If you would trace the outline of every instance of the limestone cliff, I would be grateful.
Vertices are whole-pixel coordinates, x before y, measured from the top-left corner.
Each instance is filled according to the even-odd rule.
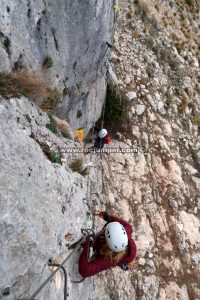
[[[90,226],[90,222],[86,226],[88,218],[86,212],[86,206],[82,200],[86,194],[86,183],[81,175],[72,171],[69,167],[69,162],[73,159],[70,153],[64,161],[64,153],[62,166],[58,163],[53,163],[46,157],[45,145],[51,145],[62,148],[63,152],[69,147],[76,148],[78,144],[64,138],[57,138],[45,125],[50,122],[48,116],[40,110],[27,99],[14,99],[0,103],[0,126],[1,130],[0,137],[1,152],[0,163],[0,203],[1,217],[0,228],[1,233],[0,237],[1,245],[0,251],[1,255],[0,264],[0,298],[9,290],[6,299],[16,299],[30,296],[49,274],[48,265],[48,259],[54,259],[63,251],[67,249],[65,245],[69,242],[67,237],[71,237],[74,241],[80,237],[82,227]],[[55,299],[55,290],[46,294],[46,299]],[[55,149],[50,148],[53,154]],[[80,215],[80,208],[83,213]]]
[[[1,0],[0,23],[0,71],[31,70],[36,70],[40,72],[50,86],[58,87],[63,94],[62,101],[58,108],[58,113],[60,117],[67,118],[71,125],[75,129],[84,127],[86,131],[91,127],[92,122],[98,118],[101,112],[101,108],[105,97],[106,84],[102,72],[105,76],[105,68],[103,67],[105,60],[104,54],[107,48],[106,41],[110,41],[112,28],[113,19],[112,0],[89,1],[67,0],[52,1],[54,0],[34,1],[25,0],[21,1],[13,1]],[[44,63],[46,58],[50,60],[49,68],[46,68]],[[92,103],[97,99],[95,108]]]

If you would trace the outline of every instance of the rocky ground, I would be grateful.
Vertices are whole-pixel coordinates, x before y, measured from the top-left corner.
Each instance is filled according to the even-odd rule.
[[[200,223],[199,219],[200,199],[199,195],[200,183],[199,175],[200,163],[199,113],[200,109],[199,96],[199,51],[197,47],[197,32],[199,25],[199,3],[191,7],[184,1],[158,3],[157,1],[121,1],[121,12],[118,17],[115,35],[115,45],[119,51],[111,53],[112,66],[115,71],[118,82],[119,89],[126,92],[131,102],[131,108],[129,114],[131,125],[128,129],[128,135],[129,139],[122,137],[120,142],[113,142],[112,147],[127,147],[140,149],[138,154],[104,154],[102,158],[103,177],[105,197],[98,204],[107,208],[109,212],[122,216],[133,224],[135,231],[134,236],[138,249],[137,259],[133,271],[127,273],[117,269],[109,271],[95,278],[95,285],[99,295],[96,299],[199,299],[200,295],[200,275],[199,271],[200,261]]]

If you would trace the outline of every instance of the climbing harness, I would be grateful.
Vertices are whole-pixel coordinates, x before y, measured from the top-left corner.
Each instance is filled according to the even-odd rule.
[[[84,200],[82,200],[84,204],[86,204],[88,208],[88,215],[91,215],[92,214],[92,210],[90,205],[89,204],[88,200],[85,196],[85,198],[82,199]],[[88,180],[87,183],[88,185]],[[89,191],[89,188],[88,189]]]
[[[85,239],[88,243],[87,258],[89,262],[93,259],[94,255],[94,249],[96,240],[96,236],[94,230],[92,229],[83,229],[81,230],[82,234],[86,236],[86,239]],[[86,279],[84,278],[80,279],[82,280],[71,280],[71,283],[81,283]]]
[[[89,262],[92,260],[94,252],[93,251],[95,245],[96,237],[95,233],[93,229],[82,229],[82,233],[85,234],[86,234],[86,239],[88,243],[89,248],[88,246],[87,258]]]

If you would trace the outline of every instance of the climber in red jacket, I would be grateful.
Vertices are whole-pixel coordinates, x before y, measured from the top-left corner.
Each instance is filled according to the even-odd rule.
[[[136,246],[134,241],[131,237],[133,230],[131,225],[127,222],[119,218],[113,216],[109,216],[106,212],[100,212],[95,214],[102,218],[108,222],[104,227],[96,239],[95,246],[95,256],[92,261],[88,261],[87,254],[89,245],[87,240],[85,241],[82,252],[79,259],[79,272],[82,277],[87,277],[95,275],[98,273],[113,267],[119,266],[124,270],[130,269],[133,265],[136,255]]]
[[[104,128],[103,128],[99,130],[98,129],[96,126],[94,129],[97,133],[98,132],[96,139],[95,137],[94,145],[88,149],[90,149],[90,151],[95,151],[103,148],[105,144],[109,144],[111,140],[111,137],[107,130]]]

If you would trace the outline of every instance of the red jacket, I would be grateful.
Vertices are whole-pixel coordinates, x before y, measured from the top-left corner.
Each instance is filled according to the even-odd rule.
[[[89,262],[88,262],[87,258],[88,242],[86,241],[84,245],[84,247],[79,259],[79,272],[82,277],[87,277],[92,276],[107,269],[118,266],[124,263],[128,264],[129,263],[135,258],[136,254],[136,246],[134,241],[131,237],[131,235],[133,231],[132,226],[127,222],[119,218],[113,216],[109,216],[109,222],[113,222],[115,221],[121,223],[124,227],[127,233],[128,237],[128,255],[123,258],[118,264],[113,264],[109,261],[105,260],[105,258],[101,256],[96,257],[95,259]]]

